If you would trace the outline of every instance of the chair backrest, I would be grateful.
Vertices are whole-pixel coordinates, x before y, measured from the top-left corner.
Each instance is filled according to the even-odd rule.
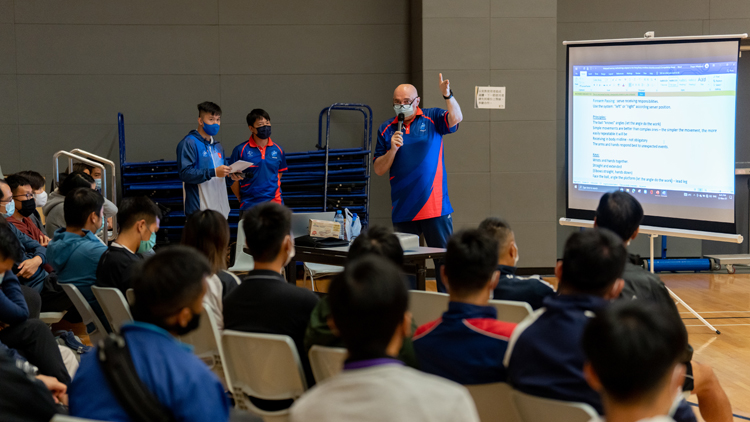
[[[115,288],[92,286],[92,291],[103,311],[113,330],[118,333],[121,326],[125,323],[133,321],[130,307],[122,293],[119,289]]]
[[[429,292],[417,290],[409,290],[409,308],[412,314],[413,319],[418,327],[419,326],[440,318],[444,312],[448,310],[449,296],[444,293]]]
[[[135,298],[134,289],[131,288],[126,290],[126,298],[129,305],[132,306],[135,302]]]
[[[193,351],[220,379],[228,391],[232,391],[232,386],[227,374],[226,369],[223,350],[221,344],[221,335],[214,317],[213,313],[204,307],[198,328],[184,336],[179,337],[180,342],[193,346]]]
[[[465,385],[471,395],[476,405],[479,416],[481,422],[521,422],[521,419],[516,408],[513,398],[513,389],[506,383],[489,383],[491,384]]]
[[[344,362],[348,354],[347,350],[344,348],[329,347],[314,345],[310,350],[308,354],[313,375],[317,383],[318,383],[339,373],[343,368]]]
[[[490,300],[489,304],[497,309],[497,319],[501,321],[519,323],[524,319],[533,313],[533,309],[527,302],[499,300]]]
[[[568,402],[538,397],[519,392],[514,390],[513,395],[514,401],[519,414],[523,422],[587,422],[599,416],[595,409],[586,403]]]
[[[94,331],[88,333],[92,344],[96,345],[108,335],[106,330],[101,322],[92,309],[88,302],[83,296],[79,290],[75,285],[67,283],[60,283],[59,285],[61,286],[66,294],[71,300],[73,304],[81,316],[84,324],[94,324],[95,328]]]
[[[246,238],[243,227],[244,219],[239,221],[235,248],[235,261],[233,266],[228,270],[233,272],[246,271],[252,271],[254,268],[254,260],[252,256],[244,252],[244,247],[246,244]]]
[[[54,415],[50,422],[103,422],[103,421],[88,419],[81,418],[65,415],[59,414],[55,414],[57,415]]]
[[[225,356],[225,366],[233,387],[235,400],[243,400],[246,395],[262,399],[273,400],[295,399],[301,396],[307,389],[304,372],[295,344],[289,336],[283,335],[250,333],[226,330],[222,334],[222,344]]]

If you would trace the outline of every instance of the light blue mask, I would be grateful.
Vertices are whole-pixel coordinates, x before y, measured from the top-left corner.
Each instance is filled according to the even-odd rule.
[[[97,191],[101,192],[102,188],[102,179],[95,179],[96,189]]]
[[[415,111],[412,104],[407,104],[405,105],[395,105],[393,106],[394,110],[397,115],[401,113],[405,114],[404,115],[404,118],[407,120],[415,114]]]
[[[214,136],[218,134],[220,128],[220,124],[207,124],[204,122],[203,126],[203,130],[210,136]]]
[[[10,201],[10,202],[6,204],[5,209],[5,214],[1,214],[4,216],[2,217],[8,218],[12,216],[15,212],[15,204],[13,200]]]
[[[106,223],[106,219],[102,217],[102,223],[100,227],[96,232],[97,236],[98,235],[102,232],[104,228]]]
[[[144,253],[149,251],[153,249],[156,243],[156,233],[151,233],[150,239],[146,241],[141,241],[137,251],[137,253]]]

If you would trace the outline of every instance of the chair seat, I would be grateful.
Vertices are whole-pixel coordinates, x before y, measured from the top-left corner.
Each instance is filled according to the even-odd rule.
[[[344,267],[323,264],[311,263],[304,263],[306,269],[314,276],[335,275],[340,273],[344,271]]]
[[[67,311],[63,311],[61,312],[46,312],[40,313],[39,319],[48,325],[57,323],[63,318]]]

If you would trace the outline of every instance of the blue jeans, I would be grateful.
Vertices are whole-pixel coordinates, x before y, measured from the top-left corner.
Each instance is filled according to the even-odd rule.
[[[445,248],[450,237],[453,233],[453,224],[452,217],[449,213],[449,215],[422,220],[394,223],[394,227],[397,232],[419,235],[424,235],[425,240],[428,247]],[[437,288],[439,292],[446,292],[446,289],[442,281],[440,273],[440,268],[443,264],[443,260],[433,260],[435,267]],[[410,277],[411,288],[416,289],[416,278]]]

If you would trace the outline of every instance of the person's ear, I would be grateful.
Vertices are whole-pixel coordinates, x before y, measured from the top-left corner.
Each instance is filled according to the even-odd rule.
[[[605,299],[609,300],[613,300],[619,297],[622,290],[623,290],[624,286],[624,281],[622,278],[618,278],[612,286],[605,296]]]
[[[445,271],[445,265],[441,265],[439,269],[442,281],[442,282],[446,288],[446,292],[450,293],[450,290],[449,281]]]
[[[637,237],[639,233],[640,227],[639,228],[638,227],[630,238],[629,241],[631,241],[635,239]]]
[[[193,313],[191,309],[187,307],[181,309],[177,315],[176,322],[176,324],[180,326],[181,327],[186,327],[193,317]]]
[[[413,108],[415,109],[419,107],[419,105],[421,102],[421,97],[418,96],[415,101],[414,104]]]
[[[554,271],[556,279],[557,277],[558,283],[562,278],[562,274],[563,274],[562,270],[563,262],[562,260],[558,260],[556,263],[555,269]]]
[[[340,337],[340,333],[336,325],[332,315],[329,315],[326,320],[327,325],[331,331],[336,337]]]
[[[586,362],[583,369],[584,377],[591,388],[596,391],[601,393],[603,387],[600,380],[594,370],[590,362]]]
[[[492,276],[491,282],[489,283],[490,287],[490,290],[494,290],[497,286],[499,282],[500,275],[500,271],[499,270],[495,270]]]

